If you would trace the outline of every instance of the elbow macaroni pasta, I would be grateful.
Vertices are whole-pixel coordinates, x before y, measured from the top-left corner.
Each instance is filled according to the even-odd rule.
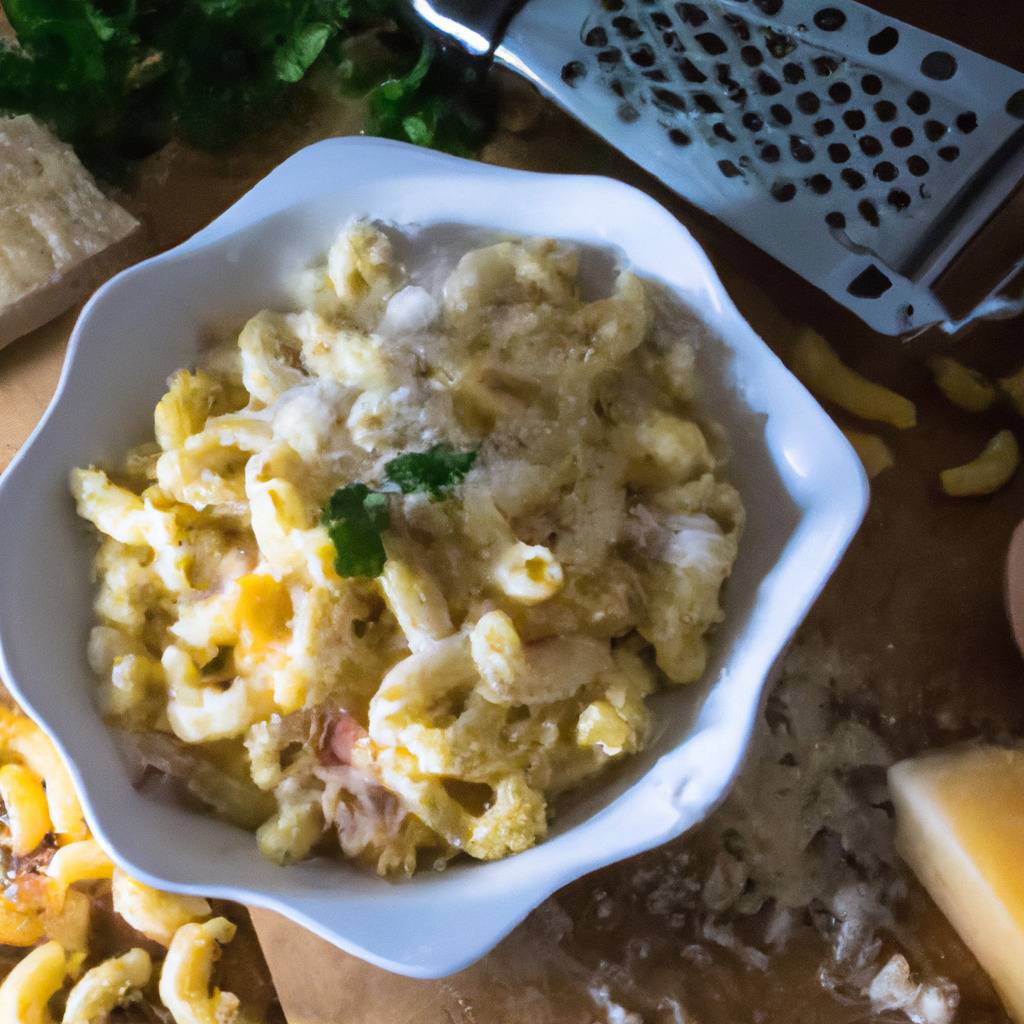
[[[628,270],[619,273],[607,297],[582,300],[575,250],[546,240],[509,240],[466,252],[432,292],[402,266],[396,236],[365,221],[343,230],[324,262],[305,274],[302,312],[260,311],[241,329],[234,356],[174,373],[153,415],[156,444],[128,454],[123,467],[75,469],[70,484],[80,514],[98,530],[96,621],[88,649],[106,715],[136,732],[163,732],[183,757],[223,772],[274,808],[257,832],[262,852],[283,864],[331,845],[386,872],[444,863],[459,852],[491,860],[527,848],[545,834],[552,798],[644,746],[650,722],[644,698],[661,686],[693,682],[704,672],[708,636],[722,617],[718,596],[736,557],[744,509],[735,490],[721,479],[721,454],[697,416],[698,369],[688,321]],[[384,493],[388,513],[379,576],[347,577],[320,514],[334,490],[359,482]],[[386,465],[400,455],[439,445],[476,455],[466,478],[441,494],[387,484]],[[142,895],[114,872],[115,901],[130,920],[153,914]],[[136,924],[146,935],[168,942],[173,912],[165,924]],[[178,922],[176,935],[206,935],[195,921]]]
[[[35,949],[16,965],[0,985],[0,1019],[11,1024],[53,1024],[53,1018],[49,1010],[49,1002],[63,986],[69,971],[69,960],[64,950],[58,942],[50,941]]]
[[[220,955],[221,946],[231,941],[236,933],[236,927],[224,917],[216,917],[202,924],[189,923],[181,926],[174,935],[161,970],[159,988],[161,1000],[170,1012],[176,1024],[233,1024],[238,1015],[239,1001],[234,994],[210,988],[210,979],[214,962]]]
[[[109,920],[93,930],[91,913],[94,901],[103,902],[106,885],[111,884],[114,909],[127,924],[153,941],[176,951],[166,972],[169,1000],[167,1006],[177,1024],[231,1020],[239,1005],[232,994],[209,994],[208,985],[214,950],[204,936],[208,934],[217,942],[228,942],[236,927],[222,917],[201,925],[214,914],[207,900],[155,891],[131,878],[115,866],[82,826],[75,838],[56,832],[38,775],[14,759],[29,751],[34,764],[52,778],[64,780],[59,754],[36,726],[11,708],[0,706],[0,763],[0,796],[6,829],[0,826],[0,864],[4,867],[7,886],[0,902],[0,945],[33,947],[0,982],[0,1020],[5,1024],[101,1024],[120,1017],[114,1011],[142,1000],[156,1003],[152,956],[141,948],[126,948],[118,955],[97,958],[89,944],[98,937],[107,950],[112,936]],[[61,791],[58,783],[59,806],[74,808],[73,790]],[[199,929],[198,938],[186,928]]]
[[[148,984],[153,969],[149,955],[142,949],[134,948],[119,957],[112,957],[86,972],[69,993],[62,1024],[100,1024],[107,1021],[112,1011],[138,997],[140,990]]]

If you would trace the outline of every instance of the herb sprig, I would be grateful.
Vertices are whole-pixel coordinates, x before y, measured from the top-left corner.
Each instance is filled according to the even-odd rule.
[[[387,495],[373,491],[361,483],[355,483],[336,490],[322,512],[321,521],[326,528],[335,550],[335,569],[341,577],[377,577],[382,572],[386,559],[382,536],[390,521]]]
[[[282,110],[290,90],[317,65],[333,70],[339,88],[369,93],[368,131],[457,152],[470,152],[482,141],[488,122],[482,90],[440,61],[433,47],[398,29],[393,17],[394,0],[0,0],[17,40],[17,46],[0,45],[0,113],[30,113],[49,123],[95,169],[109,174],[128,161],[158,149],[176,134],[206,150],[224,147],[266,124],[269,115]],[[363,45],[367,37],[380,37],[381,45]]]
[[[381,574],[387,559],[382,533],[391,525],[387,491],[373,491],[361,482],[336,489],[322,511],[321,518],[335,549],[335,569],[341,577],[375,577]],[[405,494],[420,492],[429,494],[433,501],[442,500],[468,473],[478,455],[476,451],[459,452],[440,443],[423,453],[405,453],[388,462],[385,467],[387,481]]]
[[[477,451],[459,452],[444,444],[438,444],[421,453],[405,453],[388,462],[385,467],[387,479],[405,493],[428,492],[433,500],[440,500],[448,490],[460,483],[472,467],[477,457]]]

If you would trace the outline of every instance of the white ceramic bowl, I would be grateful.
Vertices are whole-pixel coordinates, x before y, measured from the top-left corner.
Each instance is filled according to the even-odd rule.
[[[79,317],[55,399],[36,431],[0,482],[0,652],[3,668],[15,694],[67,757],[94,833],[123,867],[153,885],[269,907],[299,922],[344,949],[392,971],[434,978],[461,969],[486,952],[547,896],[574,878],[674,838],[709,813],[737,772],[757,711],[767,675],[856,531],[866,509],[867,483],[856,456],[829,418],[739,315],[702,250],[682,226],[648,196],[613,179],[542,175],[492,167],[378,139],[324,141],[293,156],[208,227],[181,246],[121,273],[97,293]],[[726,591],[726,621],[716,636],[705,683],[656,697],[659,734],[648,750],[562,807],[549,837],[532,850],[496,863],[463,863],[402,882],[385,881],[337,861],[319,860],[283,868],[261,859],[251,834],[135,791],[130,772],[94,705],[95,684],[85,659],[93,587],[89,573],[96,540],[75,514],[66,483],[71,467],[116,460],[128,446],[151,437],[153,408],[171,371],[194,362],[204,325],[288,302],[287,274],[325,252],[340,226],[355,213],[406,225],[473,225],[484,229],[551,236],[618,251],[638,273],[666,284],[707,323],[711,334],[698,350],[707,410],[728,430],[735,450],[729,470],[749,509],[740,557]]]

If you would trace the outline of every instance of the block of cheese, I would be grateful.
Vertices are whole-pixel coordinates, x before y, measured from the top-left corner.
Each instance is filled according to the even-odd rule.
[[[139,224],[133,216],[102,193],[71,149],[28,115],[0,119],[0,346],[54,318],[83,296],[139,252]]]
[[[1014,1021],[1024,1022],[1024,751],[989,746],[952,748],[895,764],[888,773],[896,813],[898,850],[990,976]]]

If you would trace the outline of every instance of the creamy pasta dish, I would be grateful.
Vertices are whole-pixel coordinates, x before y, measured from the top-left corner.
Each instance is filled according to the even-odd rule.
[[[199,367],[176,372],[154,412],[155,442],[130,451],[119,467],[75,469],[70,483],[80,514],[98,530],[96,620],[87,649],[106,717],[129,733],[147,765],[173,776],[218,813],[255,829],[262,853],[281,863],[336,849],[387,874],[443,865],[457,853],[493,860],[528,848],[546,834],[553,798],[643,747],[650,727],[646,698],[661,687],[693,682],[703,675],[709,631],[721,620],[720,590],[734,563],[744,510],[736,490],[720,478],[723,439],[697,422],[693,325],[668,315],[655,289],[623,269],[605,298],[581,299],[576,250],[546,239],[506,240],[465,252],[439,284],[402,267],[394,230],[358,220],[345,228],[322,264],[306,272],[301,312],[258,312],[231,344],[212,349]]]

